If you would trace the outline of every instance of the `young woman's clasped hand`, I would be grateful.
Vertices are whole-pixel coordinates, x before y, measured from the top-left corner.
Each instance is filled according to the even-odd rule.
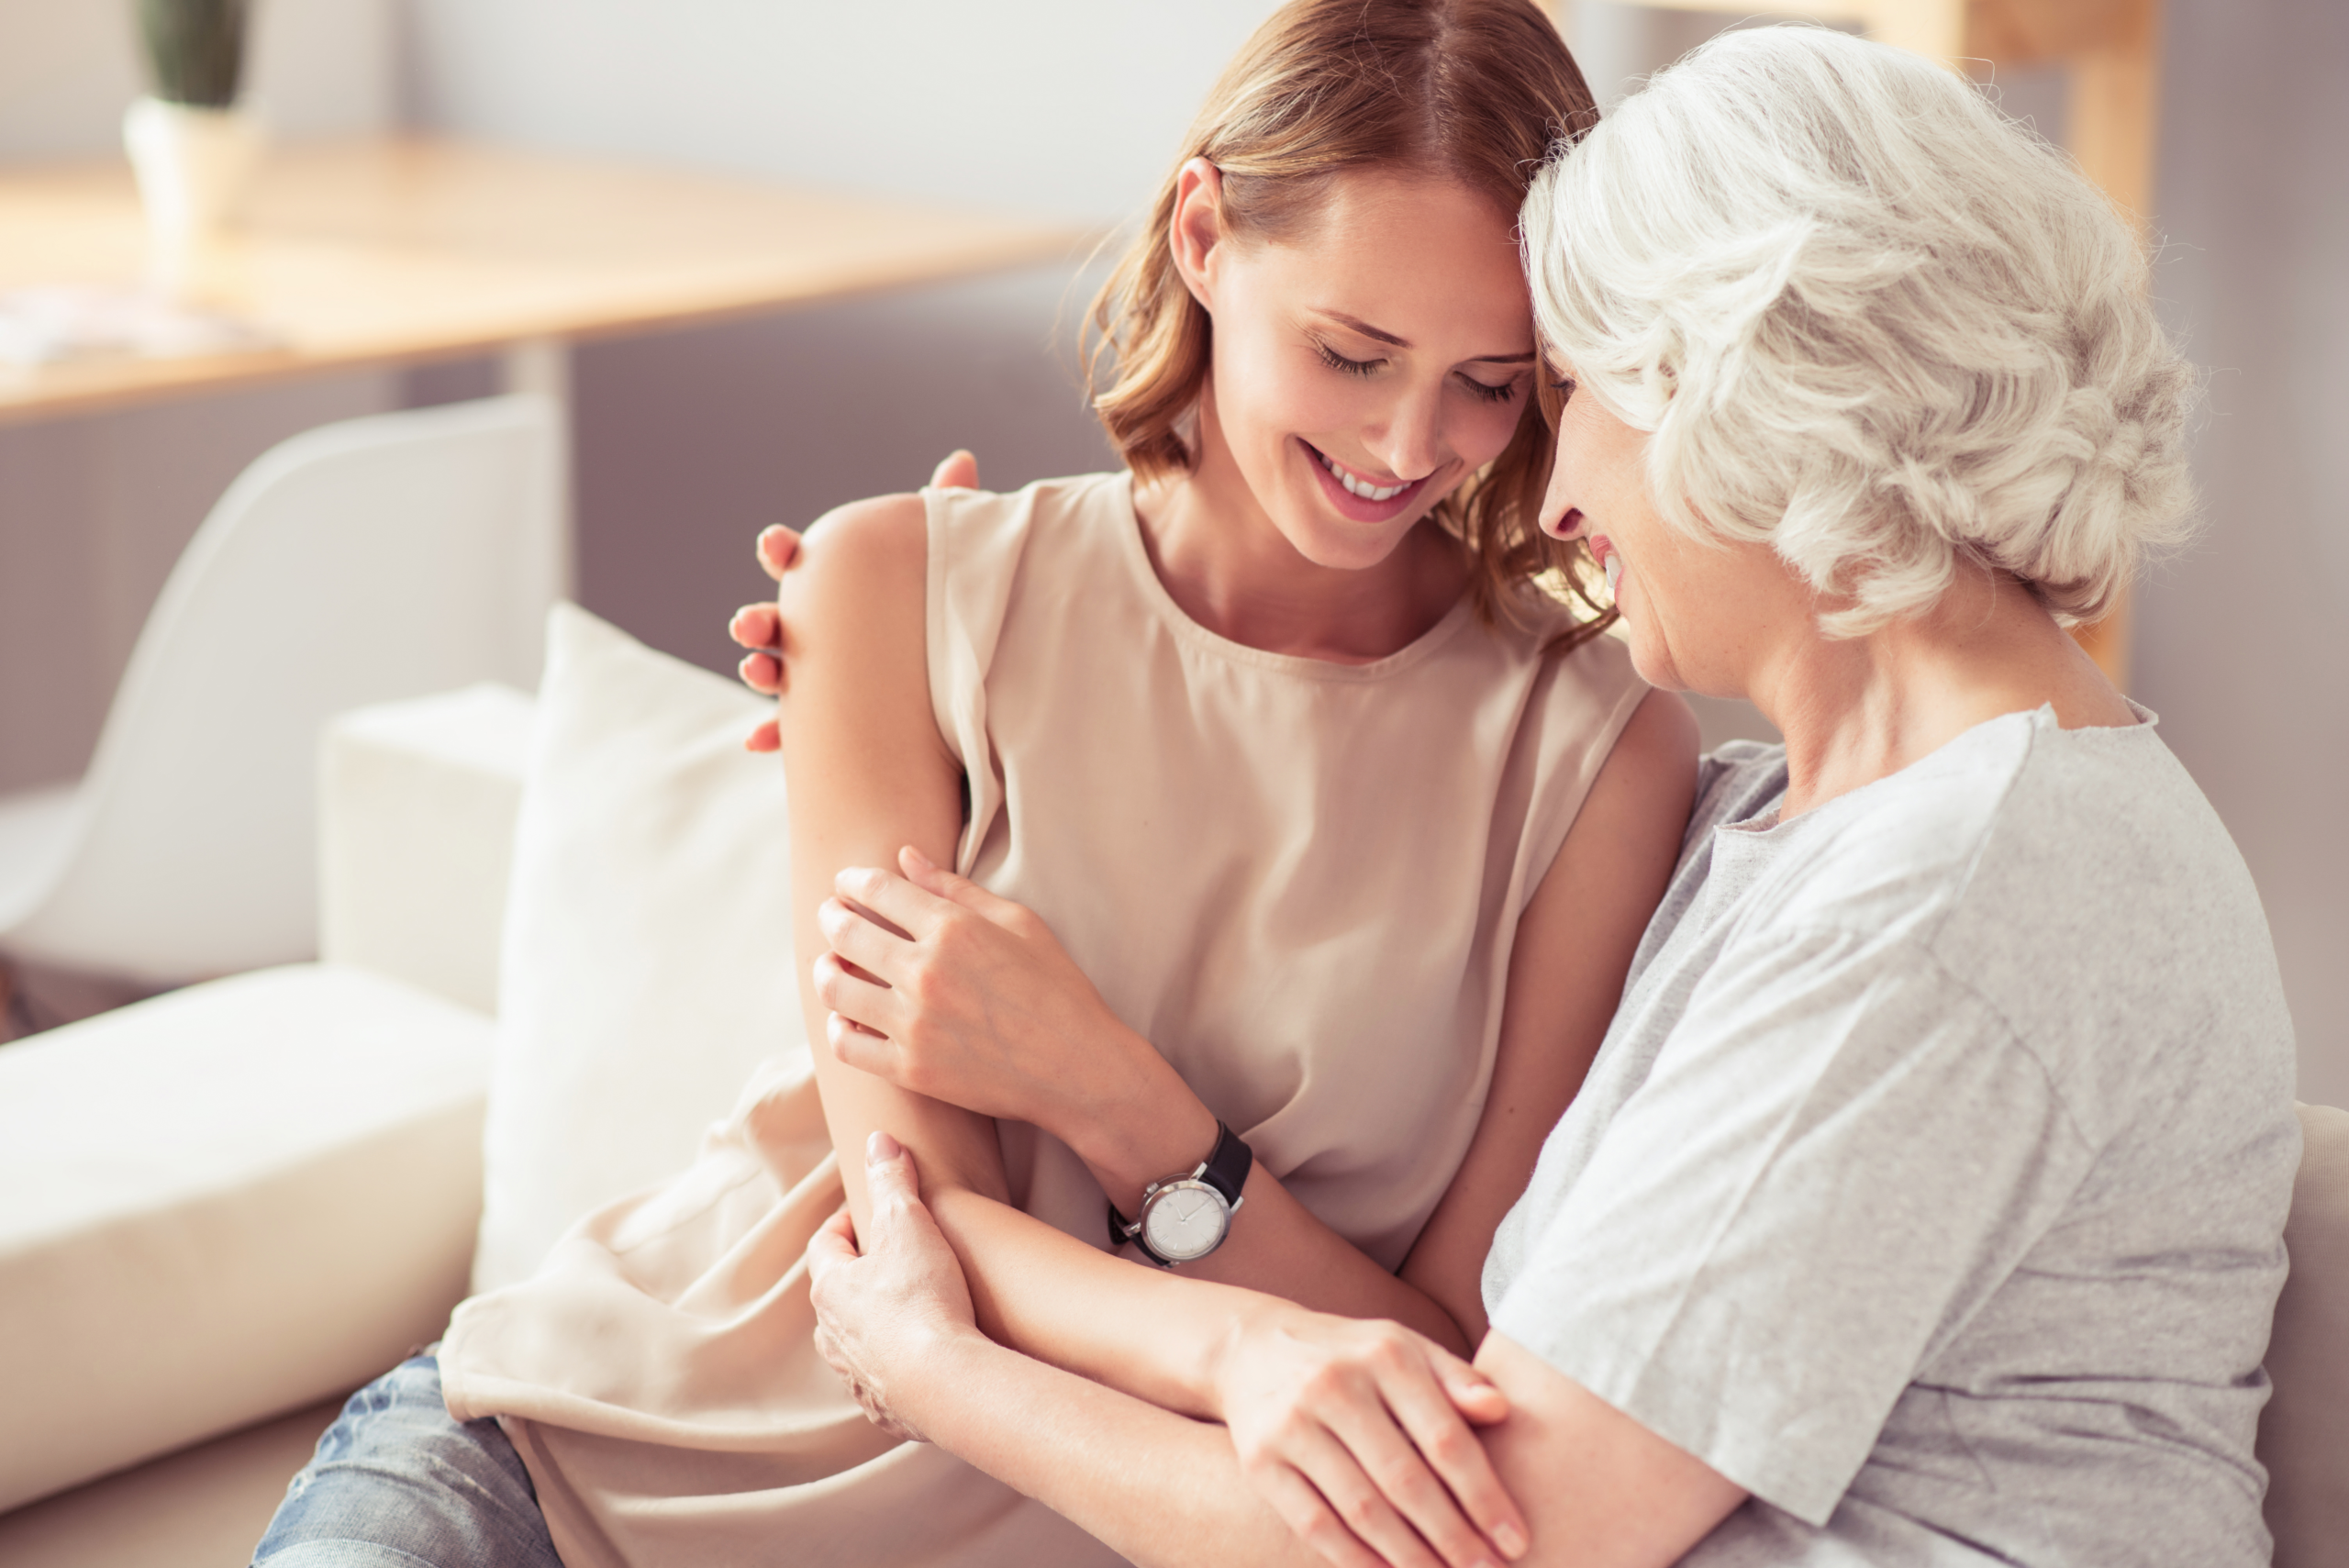
[[[1117,1018],[1038,915],[935,864],[909,845],[899,851],[901,875],[870,866],[843,869],[818,917],[829,949],[814,960],[814,986],[829,1013],[827,1040],[836,1059],[909,1091],[991,1117],[1030,1122],[1069,1144],[1130,1211],[1141,1188],[1180,1156],[1154,1152],[1161,1146],[1186,1151],[1212,1146],[1216,1119],[1156,1050]]]
[[[1505,1419],[1508,1402],[1477,1369],[1397,1323],[1343,1318],[1259,1296],[1231,1318],[1197,1369],[1193,1415],[1224,1423],[1248,1482],[1295,1538],[1341,1568],[1469,1568],[1524,1555],[1530,1529],[1470,1428]],[[1174,1423],[1176,1433],[1133,1433],[1137,1440],[1217,1434],[1004,1349],[979,1331],[969,1289],[954,1252],[921,1200],[914,1157],[885,1133],[874,1133],[865,1152],[873,1218],[863,1238],[844,1206],[807,1250],[819,1349],[875,1424],[896,1437],[940,1441],[960,1454],[999,1440],[1006,1409],[1052,1399],[1085,1399],[1143,1425]],[[1186,1289],[1233,1295],[1227,1287],[1184,1280]]]

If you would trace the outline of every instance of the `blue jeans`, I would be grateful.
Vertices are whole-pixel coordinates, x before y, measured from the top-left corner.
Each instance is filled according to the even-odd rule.
[[[529,1477],[507,1438],[493,1419],[459,1423],[446,1412],[436,1358],[416,1356],[356,1393],[321,1438],[312,1460],[295,1477],[253,1557],[256,1568],[562,1568]]]

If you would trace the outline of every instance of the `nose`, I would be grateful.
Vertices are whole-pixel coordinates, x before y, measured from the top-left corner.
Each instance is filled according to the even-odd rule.
[[[1553,453],[1551,472],[1539,513],[1539,526],[1547,533],[1562,540],[1569,540],[1580,537],[1585,529],[1585,515],[1573,504],[1564,450],[1562,444]]]
[[[1442,465],[1448,449],[1442,425],[1442,391],[1441,384],[1402,388],[1383,424],[1365,433],[1365,449],[1387,466],[1393,477],[1408,483],[1428,476]]]

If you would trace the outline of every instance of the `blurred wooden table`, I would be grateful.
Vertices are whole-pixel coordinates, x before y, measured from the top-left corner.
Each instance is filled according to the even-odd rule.
[[[109,359],[22,369],[0,366],[0,421],[19,423],[307,374],[519,351],[540,356],[577,340],[763,312],[1073,256],[1086,236],[1074,228],[960,211],[863,200],[718,177],[439,141],[385,139],[275,150],[264,161],[239,229],[224,247],[208,300],[267,330],[281,347],[193,359]],[[145,268],[145,230],[128,171],[120,163],[0,172],[0,290],[50,284],[137,284]],[[525,381],[549,373],[525,359],[514,367]]]

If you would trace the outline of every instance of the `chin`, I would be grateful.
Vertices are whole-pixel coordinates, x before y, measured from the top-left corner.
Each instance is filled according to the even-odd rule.
[[[1312,564],[1333,570],[1358,571],[1373,568],[1389,559],[1418,521],[1364,525],[1309,513],[1300,526],[1294,523],[1281,529],[1294,548]]]
[[[1627,618],[1621,623],[1626,628],[1626,640],[1636,673],[1649,685],[1661,690],[1682,692],[1689,689],[1666,651]]]

